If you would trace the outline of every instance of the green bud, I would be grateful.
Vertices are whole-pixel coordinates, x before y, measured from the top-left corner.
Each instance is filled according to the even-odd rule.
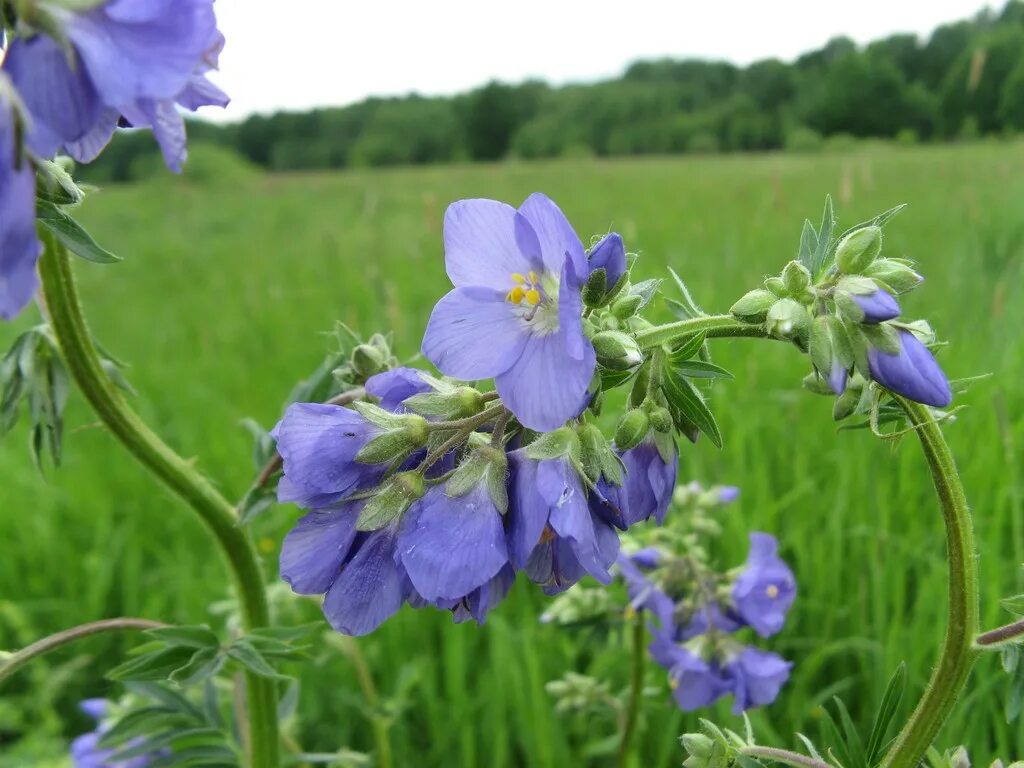
[[[638,294],[628,294],[613,302],[611,306],[611,311],[613,315],[620,319],[624,320],[629,318],[636,314],[643,301],[643,297]]]
[[[674,425],[670,412],[665,407],[657,407],[652,409],[649,414],[650,425],[656,431],[660,433],[670,433]]]
[[[824,378],[815,371],[806,375],[802,380],[802,386],[807,390],[815,394],[830,396],[834,396],[834,393]]]
[[[700,758],[707,758],[712,754],[714,746],[714,741],[709,737],[703,734],[697,733],[685,734],[681,737],[682,744],[688,755]]]
[[[806,334],[810,326],[811,318],[805,307],[793,299],[779,299],[769,310],[766,319],[768,331],[776,337],[787,339],[797,339]]]
[[[740,321],[753,324],[758,324],[764,322],[770,309],[777,300],[776,296],[768,290],[760,289],[754,289],[743,296],[730,308],[730,313]]]
[[[625,413],[619,421],[614,437],[616,448],[623,451],[628,450],[638,445],[646,436],[649,430],[650,422],[648,414],[643,409],[633,409]]]
[[[901,347],[897,330],[890,323],[878,323],[880,324],[863,325],[860,330],[867,339],[870,345],[885,353],[894,355],[899,353]]]
[[[413,503],[424,495],[425,489],[424,477],[420,472],[410,471],[397,474],[372,496],[362,510],[357,521],[357,531],[373,531],[381,529],[400,517]]]
[[[890,259],[878,259],[865,271],[866,275],[883,283],[898,294],[907,292],[918,286],[925,279],[909,266],[898,261]]]
[[[527,457],[536,460],[542,460],[560,458],[580,450],[580,443],[575,431],[567,427],[563,427],[554,431],[543,434],[526,448]]]
[[[595,335],[592,340],[598,360],[606,369],[621,371],[628,370],[643,362],[643,354],[633,337],[620,331],[612,330],[606,330]]]
[[[811,275],[807,268],[798,261],[794,260],[787,264],[782,273],[781,278],[784,285],[789,294],[795,297],[803,293],[811,285]]]
[[[833,408],[832,416],[835,421],[841,421],[854,413],[861,399],[863,387],[849,383],[843,393],[836,398]]]
[[[621,463],[613,452],[607,439],[596,425],[589,423],[585,423],[577,427],[577,433],[580,444],[581,462],[587,476],[595,483],[603,476],[611,482],[620,485],[622,481],[622,470]]]
[[[429,432],[427,422],[422,416],[411,414],[401,417],[401,426],[390,430],[367,442],[355,456],[356,461],[367,464],[375,464],[389,462],[401,456],[406,455],[426,444]]]
[[[833,347],[829,324],[829,317],[821,316],[814,319],[809,329],[809,351],[813,365],[819,372],[823,372],[827,375],[831,369],[833,356]]]
[[[386,355],[376,346],[368,344],[360,344],[353,350],[351,362],[353,368],[360,377],[364,380],[384,370],[386,362]]]
[[[501,514],[506,514],[508,507],[507,482],[508,462],[505,452],[485,442],[473,450],[469,457],[458,467],[447,483],[446,492],[453,497],[463,496],[481,483],[485,483],[493,502]]]
[[[868,226],[854,231],[842,239],[837,246],[835,257],[837,267],[843,274],[858,274],[864,272],[878,256],[882,247],[882,229],[877,226]]]
[[[769,277],[764,282],[765,288],[777,297],[782,298],[788,296],[788,292],[783,281],[780,277]]]
[[[605,305],[609,297],[606,284],[607,274],[606,270],[602,267],[591,272],[582,290],[582,297],[584,302],[587,307],[598,308]]]

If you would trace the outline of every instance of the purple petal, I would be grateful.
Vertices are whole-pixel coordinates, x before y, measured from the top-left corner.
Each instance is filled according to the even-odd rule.
[[[530,195],[519,208],[519,212],[527,219],[536,233],[545,270],[554,274],[560,274],[567,257],[573,264],[578,274],[586,274],[586,259],[583,245],[573,228],[559,207],[548,196],[538,192]]]
[[[505,598],[513,585],[515,578],[515,570],[507,563],[488,583],[476,589],[465,598],[451,608],[456,623],[461,623],[471,618],[479,624],[483,624],[489,612]]]
[[[510,471],[508,537],[509,560],[516,569],[523,569],[540,540],[548,521],[548,506],[537,490],[537,462],[527,457],[524,450],[520,449],[509,454],[509,467]]]
[[[184,119],[177,109],[172,99],[153,100],[149,99],[140,99],[132,104],[123,106],[122,111],[125,118],[136,128],[150,127],[161,150],[165,163],[169,169],[177,173],[181,171],[182,166],[187,158],[187,139]]]
[[[796,597],[796,582],[792,571],[777,554],[777,542],[773,536],[753,531],[750,535],[750,551],[745,568],[737,578],[732,591],[733,601],[741,618],[763,637],[774,635],[783,628],[786,615]]]
[[[339,509],[324,511],[314,511],[301,518],[284,539],[280,555],[280,576],[297,594],[312,595],[326,593],[337,576],[348,554],[356,534],[356,525],[359,510],[358,505],[349,505]]]
[[[733,711],[737,715],[750,708],[769,704],[776,699],[782,686],[788,679],[792,665],[776,654],[759,650],[753,647],[746,647],[740,654],[729,661],[725,666],[725,673],[735,696]]]
[[[873,292],[865,295],[851,294],[852,298],[864,313],[864,317],[861,322],[869,324],[877,324],[898,317],[901,311],[896,299],[889,293],[881,289],[877,289]]]
[[[611,577],[608,569],[614,557],[607,561],[607,556],[612,546],[617,547],[617,536],[610,534],[616,541],[615,545],[610,544],[605,530],[598,531],[588,506],[586,496],[576,472],[566,460],[540,461],[537,471],[538,490],[548,504],[550,525],[560,538],[567,540],[581,566],[591,575],[603,583],[610,583]],[[599,524],[606,529],[607,525]]]
[[[378,398],[380,407],[390,411],[397,411],[403,401],[414,395],[431,391],[430,385],[424,380],[422,371],[408,367],[400,367],[377,374],[367,379],[365,386],[367,393]]]
[[[422,352],[443,374],[459,379],[470,380],[495,377],[507,371],[521,356],[530,334],[522,320],[514,314],[512,305],[506,301],[504,294],[485,288],[456,288],[441,299],[432,311],[422,343]]]
[[[537,431],[552,431],[578,415],[588,401],[588,388],[595,368],[596,357],[590,341],[585,342],[582,359],[576,360],[568,354],[565,338],[559,333],[552,333],[545,336],[529,335],[520,357],[509,369],[496,377],[496,388],[504,403],[524,426]]]
[[[406,513],[401,526],[398,541],[399,558],[418,593],[427,600],[458,599],[487,583],[508,561],[502,518],[490,497],[486,485],[480,484],[466,495],[455,498],[447,496],[443,487],[435,486]]]
[[[606,287],[609,291],[614,287],[625,273],[627,264],[625,249],[621,235],[613,232],[605,236],[590,252],[588,257],[589,273],[602,267],[606,272]]]
[[[668,669],[673,694],[680,708],[685,711],[693,711],[710,705],[729,690],[729,681],[724,678],[719,671],[686,649],[676,644],[664,633],[656,633],[654,639],[647,649],[656,663]]]
[[[718,492],[718,500],[720,504],[728,504],[733,502],[739,497],[741,492],[739,487],[733,486],[720,486]]]
[[[68,155],[80,163],[89,163],[99,155],[111,140],[118,126],[121,115],[117,109],[107,108],[101,115],[91,130],[76,140],[72,141],[65,141],[64,148]]]
[[[558,311],[559,325],[558,333],[563,337],[567,354],[575,361],[582,361],[587,353],[594,354],[591,342],[584,335],[582,321],[583,302],[582,297],[582,285],[585,278],[585,268],[579,268],[572,260],[566,260],[560,274],[560,285]]]
[[[403,600],[403,577],[395,560],[395,531],[390,527],[376,531],[368,536],[334,582],[327,594],[323,606],[325,616],[336,630],[347,635],[358,636],[370,633],[401,608]]]
[[[204,75],[195,75],[182,92],[178,94],[175,100],[177,104],[191,111],[195,111],[201,107],[208,106],[226,107],[230,102],[230,98]]]
[[[504,294],[513,287],[512,274],[526,274],[531,270],[540,271],[543,266],[538,238],[527,220],[511,206],[494,200],[470,199],[455,202],[448,207],[444,221],[445,262],[448,275],[455,287],[480,286],[490,288]]]
[[[89,698],[81,701],[78,706],[81,712],[93,719],[98,721],[104,718],[107,714],[110,708],[110,701],[100,698]]]
[[[0,318],[11,320],[31,301],[37,286],[36,264],[43,247],[37,237],[35,218],[35,175],[26,157],[16,160],[11,115],[8,107],[0,100]]]
[[[832,366],[827,379],[829,385],[834,394],[839,395],[845,391],[848,375],[846,370],[838,359],[832,359]]]
[[[940,408],[948,406],[952,400],[952,393],[948,380],[932,354],[911,332],[899,328],[900,351],[896,354],[889,354],[873,347],[868,350],[869,367],[872,378],[887,389],[920,403]]]

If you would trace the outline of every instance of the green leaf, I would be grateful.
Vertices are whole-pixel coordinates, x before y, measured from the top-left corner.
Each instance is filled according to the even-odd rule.
[[[846,768],[869,768],[869,766],[863,744],[860,736],[845,705],[839,697],[835,696],[833,700],[838,711],[843,728],[847,750],[850,760]]]
[[[144,654],[123,663],[107,673],[108,678],[115,681],[126,680],[155,681],[168,679],[173,672],[189,663],[194,653],[194,649],[177,646],[154,652]]]
[[[881,758],[886,736],[901,700],[906,686],[906,664],[901,662],[892,676],[884,692],[868,741],[866,753],[866,758],[869,765],[873,765]]]
[[[719,378],[730,379],[734,378],[732,374],[720,366],[700,360],[687,360],[673,365],[676,372],[684,376],[696,378]]]
[[[813,275],[814,271],[812,268],[814,256],[818,246],[818,236],[810,220],[805,220],[801,233],[799,248],[798,259]]]
[[[1018,616],[1024,616],[1024,594],[1018,595],[1001,600],[1000,604],[1005,610]]]
[[[704,344],[706,339],[706,333],[702,331],[692,336],[686,338],[679,347],[672,352],[668,357],[671,362],[676,363],[693,358],[698,355]]]
[[[817,246],[814,252],[810,265],[806,265],[814,278],[818,278],[827,261],[829,254],[832,235],[836,223],[836,219],[832,202],[830,195],[826,195],[821,225],[817,235]]]
[[[670,308],[673,304],[677,310],[673,312],[681,319],[689,319],[704,316],[705,314],[702,309],[698,306],[692,297],[685,283],[671,267],[667,268],[674,281],[682,297],[681,301],[677,301],[666,298],[666,303],[670,303]]]
[[[657,293],[663,280],[659,279],[649,279],[632,285],[630,289],[630,295],[640,295],[641,301],[638,311],[647,305]]]
[[[203,716],[201,710],[180,693],[165,685],[145,682],[127,682],[124,687],[130,692],[144,698],[152,700],[165,707],[200,720]]]
[[[698,390],[686,379],[676,374],[672,368],[666,367],[663,372],[663,391],[670,404],[687,420],[691,422],[712,441],[716,447],[722,448],[722,437],[715,418]]]
[[[145,635],[161,641],[170,646],[178,646],[198,649],[203,648],[218,648],[220,643],[217,635],[208,627],[204,625],[194,625],[190,626],[174,626],[148,630]]]
[[[196,651],[187,664],[177,669],[168,676],[171,681],[183,687],[187,687],[204,680],[214,677],[222,668],[226,660],[224,655],[216,648],[203,648]]]
[[[115,263],[122,259],[99,246],[88,232],[69,215],[52,203],[37,200],[37,216],[39,223],[52,233],[68,250],[85,259],[97,263]]]
[[[227,655],[243,667],[262,677],[273,679],[290,679],[286,676],[279,674],[256,649],[251,643],[244,639],[235,641],[227,650]]]
[[[189,724],[190,718],[177,711],[163,707],[152,706],[133,710],[127,713],[112,725],[110,729],[103,734],[99,742],[100,746],[105,748],[114,747],[131,739],[148,734],[155,734],[165,729]]]
[[[834,754],[836,760],[845,768],[855,768],[852,763],[847,746],[831,714],[826,707],[822,707],[822,716],[820,720],[823,732],[822,741],[831,746],[830,752]]]
[[[903,210],[907,204],[900,204],[868,220],[855,225],[843,232],[836,240],[838,241],[855,231],[870,226],[875,226],[882,227],[892,218]]]

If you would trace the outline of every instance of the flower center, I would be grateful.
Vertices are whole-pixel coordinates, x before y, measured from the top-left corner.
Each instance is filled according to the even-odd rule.
[[[506,295],[506,301],[514,306],[513,312],[530,327],[533,332],[544,336],[558,330],[558,292],[559,286],[557,277],[546,272],[541,275],[532,270],[525,275],[516,272],[511,275],[513,286]]]
[[[777,598],[779,594],[779,588],[774,584],[768,586],[765,591],[766,595],[771,599]]]

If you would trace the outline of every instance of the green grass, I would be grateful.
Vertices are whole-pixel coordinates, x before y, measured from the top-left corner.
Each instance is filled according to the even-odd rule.
[[[444,208],[451,200],[479,195],[517,202],[536,189],[552,195],[584,236],[616,228],[640,256],[638,275],[660,277],[671,264],[706,309],[719,312],[794,256],[803,218],[819,216],[823,195],[833,193],[844,226],[901,202],[911,204],[886,230],[885,252],[917,259],[928,282],[904,303],[907,315],[929,317],[950,346],[941,359],[952,378],[993,372],[964,397],[957,421],[946,427],[976,516],[985,624],[1003,623],[997,599],[1021,591],[1024,556],[1022,265],[1024,258],[1024,145],[991,144],[957,148],[872,149],[841,155],[563,162],[269,177],[205,188],[170,179],[94,194],[80,213],[94,235],[127,259],[115,267],[76,263],[94,332],[114,354],[130,361],[138,411],[181,453],[193,457],[230,497],[238,497],[252,477],[249,439],[237,424],[247,414],[271,425],[293,383],[320,362],[337,318],[364,332],[393,328],[400,355],[416,353],[430,306],[446,289],[440,230]],[[839,692],[866,728],[886,681],[900,660],[908,662],[910,693],[922,691],[943,632],[945,594],[943,528],[922,460],[911,439],[894,449],[862,432],[835,432],[830,401],[800,391],[807,360],[783,345],[737,340],[715,344],[716,360],[737,375],[716,389],[714,403],[726,442],[721,452],[705,441],[682,449],[682,478],[742,485],[742,500],[724,515],[723,559],[741,562],[750,528],[775,532],[798,575],[801,590],[785,632],[767,644],[796,662],[792,680],[776,704],[753,717],[763,740],[791,746],[794,730],[818,737],[822,702]],[[65,466],[42,477],[30,465],[23,426],[0,444],[0,648],[18,647],[39,635],[100,616],[137,615],[179,622],[213,621],[207,605],[228,595],[224,568],[196,521],[117,448],[77,397],[69,408]],[[624,686],[629,664],[618,639],[570,632],[537,623],[542,597],[522,582],[485,628],[453,625],[445,615],[407,610],[361,644],[384,696],[407,682],[403,711],[392,732],[397,765],[546,767],[591,764],[581,751],[603,726],[557,719],[542,685],[569,670],[592,672]],[[132,640],[93,640],[19,677],[0,703],[0,744],[7,743],[9,765],[25,765],[30,751],[54,752],[59,738],[85,729],[73,702],[110,690],[101,678]],[[306,749],[372,748],[370,728],[358,706],[354,671],[337,647],[319,642],[315,662],[303,671],[301,742]],[[980,660],[969,692],[941,737],[942,745],[968,744],[977,763],[1024,756],[1024,730],[1003,720],[1004,677],[995,658]],[[641,739],[644,766],[676,766],[683,756],[675,738],[697,720],[674,711],[662,677],[649,670],[649,682],[665,692],[650,699]],[[278,544],[299,511],[279,506],[256,524],[272,577]],[[316,606],[281,597],[289,621],[316,618]],[[2,347],[34,317],[0,328]],[[724,707],[712,715],[730,722]]]

